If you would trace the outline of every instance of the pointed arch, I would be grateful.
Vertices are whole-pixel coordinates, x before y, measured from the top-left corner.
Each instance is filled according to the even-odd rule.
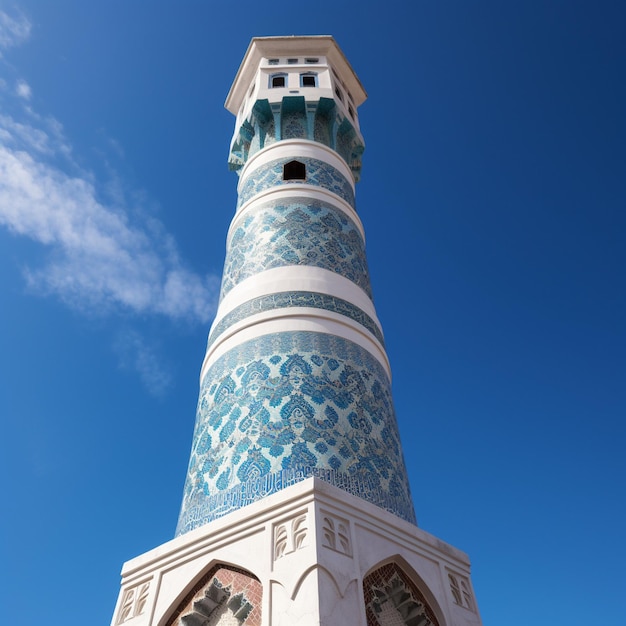
[[[385,626],[389,623],[402,623],[406,626],[447,626],[442,611],[426,584],[413,568],[402,557],[398,555],[375,566],[363,579],[363,592],[368,626]]]
[[[230,619],[229,624],[234,619],[243,626],[261,626],[261,616],[262,587],[258,578],[248,571],[225,563],[214,563],[196,582],[185,596],[174,605],[167,620],[163,622],[164,626],[191,626],[195,624],[209,624],[217,626],[222,622],[221,617]]]

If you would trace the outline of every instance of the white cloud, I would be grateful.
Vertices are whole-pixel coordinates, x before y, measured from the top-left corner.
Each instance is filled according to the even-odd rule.
[[[32,92],[31,88],[25,80],[18,80],[16,87],[16,94],[20,97],[26,100],[30,100],[32,96]]]
[[[23,14],[19,13],[14,17],[12,17],[0,9],[0,58],[2,55],[2,51],[19,44],[28,39],[31,29],[31,23]]]
[[[162,228],[133,223],[123,207],[108,206],[99,200],[93,183],[85,177],[72,176],[37,158],[41,154],[49,154],[55,149],[50,136],[42,130],[18,123],[5,116],[0,116],[0,211],[0,223],[16,234],[26,236],[47,246],[52,253],[46,267],[28,271],[29,284],[46,292],[56,294],[76,308],[106,311],[117,305],[136,313],[151,313],[206,322],[214,313],[219,279],[214,276],[200,276],[185,267],[179,259],[174,243]]]
[[[39,242],[47,252],[44,262],[37,267],[27,267],[24,272],[29,287],[38,293],[54,295],[75,309],[89,313],[105,314],[121,311],[142,316],[151,315],[206,324],[214,314],[219,290],[219,276],[201,275],[188,268],[181,259],[175,242],[160,222],[141,209],[149,204],[140,192],[132,193],[132,201],[126,200],[122,183],[115,172],[111,172],[111,180],[98,181],[94,174],[78,166],[60,123],[56,119],[39,115],[30,105],[32,90],[26,81],[17,79],[14,90],[9,90],[7,83],[0,79],[0,88],[7,96],[19,100],[18,113],[0,112],[0,224],[12,233]],[[137,333],[128,331],[116,341],[116,349],[124,366],[137,370],[143,382],[152,393],[159,394],[171,384],[171,378],[153,351]],[[12,18],[0,10],[0,53],[28,38],[31,25],[22,15]],[[122,146],[115,143],[116,152],[123,154]]]

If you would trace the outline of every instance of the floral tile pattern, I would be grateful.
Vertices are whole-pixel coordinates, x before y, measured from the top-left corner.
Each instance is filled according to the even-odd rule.
[[[413,523],[415,519],[393,407],[389,379],[378,361],[361,347],[340,337],[315,332],[288,332],[269,335],[241,344],[224,355],[206,372],[201,388],[192,450],[177,534],[181,534],[309,476],[318,476]]]
[[[261,204],[241,219],[232,233],[227,244],[227,252],[222,282],[221,299],[237,284],[249,277],[271,268],[293,265],[307,265],[327,269],[343,276],[362,288],[370,298],[372,297],[363,239],[356,225],[345,214],[328,203],[301,197],[295,197],[288,200],[274,200]]]

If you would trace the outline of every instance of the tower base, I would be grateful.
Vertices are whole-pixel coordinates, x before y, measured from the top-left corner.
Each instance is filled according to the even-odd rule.
[[[185,534],[125,563],[122,570],[121,589],[111,626],[205,626],[245,624],[251,626],[473,626],[481,624],[471,584],[468,555],[378,507],[316,478],[310,478]]]

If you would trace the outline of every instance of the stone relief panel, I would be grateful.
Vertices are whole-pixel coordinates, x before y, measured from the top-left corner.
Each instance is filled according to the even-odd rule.
[[[448,580],[451,593],[456,604],[475,612],[475,606],[470,588],[469,581],[466,577],[455,573],[448,572]]]
[[[308,525],[307,514],[303,513],[285,522],[278,524],[274,527],[274,559],[275,561],[302,548],[307,545]]]
[[[262,587],[260,581],[250,573],[242,569],[224,565],[216,565],[196,584],[194,588],[173,611],[165,626],[239,626],[243,624],[247,626],[261,626]]]
[[[344,554],[348,556],[352,556],[352,551],[350,533],[350,525],[348,521],[326,513],[324,513],[322,519],[322,545],[333,550]]]
[[[354,192],[351,184],[340,171],[322,160],[306,157],[299,157],[298,160],[306,165],[306,184],[322,187],[336,194],[344,200],[354,208],[355,204]],[[260,192],[273,187],[292,184],[299,181],[283,181],[283,166],[290,159],[284,158],[272,161],[256,169],[248,174],[239,191],[238,206],[243,204]]]
[[[183,533],[310,476],[316,476],[414,523],[415,519],[393,406],[389,379],[379,362],[363,348],[340,337],[316,332],[287,332],[267,335],[237,346],[218,359],[208,370],[201,386],[193,444],[177,534]]]
[[[144,613],[149,594],[150,582],[148,581],[129,588],[124,593],[121,606],[118,613],[117,624],[123,624]]]
[[[402,569],[394,562],[381,567],[370,574],[363,580],[364,597],[367,621],[367,626],[439,626],[435,615],[423,595],[414,583]]]
[[[209,338],[207,348],[211,346],[218,337],[232,325],[250,316],[267,311],[296,307],[303,307],[320,309],[340,314],[358,323],[371,333],[384,347],[384,340],[381,330],[375,321],[361,309],[348,301],[325,294],[305,291],[289,291],[265,295],[252,299],[237,307],[223,318],[212,331]]]
[[[314,200],[296,197],[290,199],[269,201],[258,206],[239,221],[229,237],[221,290],[221,299],[236,285],[248,278],[268,269],[293,265],[305,265],[327,269],[352,281],[372,297],[364,244],[361,234],[355,224],[342,212],[329,204]]]

